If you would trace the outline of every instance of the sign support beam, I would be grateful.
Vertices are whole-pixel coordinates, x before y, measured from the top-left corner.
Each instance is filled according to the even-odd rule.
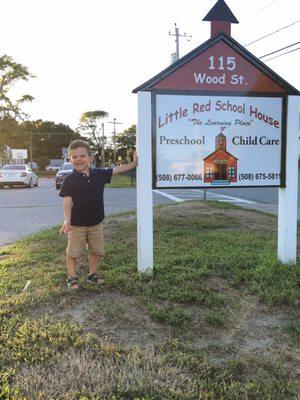
[[[295,264],[297,255],[297,234],[298,184],[298,151],[299,121],[299,96],[288,96],[287,121],[286,166],[286,188],[279,188],[278,207],[278,260],[285,264]]]
[[[151,274],[153,269],[153,204],[152,181],[152,130],[151,107],[151,92],[138,92],[138,114],[137,137],[137,152],[139,158],[137,172],[137,238],[138,260],[138,271]]]

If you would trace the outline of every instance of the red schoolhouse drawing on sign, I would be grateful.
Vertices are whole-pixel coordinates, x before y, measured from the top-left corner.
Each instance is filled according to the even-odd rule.
[[[221,132],[216,136],[215,143],[215,151],[209,155],[204,159],[204,182],[210,183],[213,185],[228,185],[232,182],[237,182],[237,163],[238,159],[226,150],[226,136],[222,132],[223,129],[221,127]]]

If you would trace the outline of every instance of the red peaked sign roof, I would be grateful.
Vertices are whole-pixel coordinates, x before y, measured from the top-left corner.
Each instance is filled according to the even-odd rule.
[[[222,32],[212,38],[140,86],[132,92],[158,90],[172,90],[213,91],[257,93],[299,94],[298,90],[284,80],[257,58],[250,53],[242,46],[228,35]]]

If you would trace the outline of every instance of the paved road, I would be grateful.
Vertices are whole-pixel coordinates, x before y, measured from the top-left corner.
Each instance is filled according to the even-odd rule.
[[[6,188],[0,190],[0,247],[23,237],[61,223],[63,219],[62,202],[54,185],[54,179],[39,178],[39,187],[30,189],[26,188]],[[243,207],[250,208],[276,213],[277,211],[277,197],[278,189],[274,188],[263,188],[249,189],[221,189],[207,190],[207,199],[211,199],[228,202],[235,203]],[[135,188],[127,188],[123,189],[106,189],[104,199],[106,215],[115,214],[123,211],[127,211],[136,209],[136,193]],[[190,189],[184,190],[174,190],[155,191],[153,195],[153,200],[154,204],[166,204],[188,200],[195,200],[203,198],[203,191]]]
[[[230,196],[255,202],[266,204],[278,204],[278,188],[227,188],[225,189],[207,189],[207,192],[216,195],[223,195]],[[300,202],[300,173],[298,179],[298,205]],[[174,194],[176,191],[180,197],[180,190],[174,190]]]
[[[0,247],[23,237],[47,228],[60,224],[63,220],[63,214],[62,205],[63,199],[58,196],[58,192],[55,188],[54,179],[39,178],[39,187],[30,189],[19,187],[0,189]],[[126,188],[122,189],[106,189],[104,199],[106,215],[115,214],[120,212],[132,210],[136,209],[136,195],[135,188]],[[154,204],[164,204],[172,202],[169,199],[155,194],[154,199]]]

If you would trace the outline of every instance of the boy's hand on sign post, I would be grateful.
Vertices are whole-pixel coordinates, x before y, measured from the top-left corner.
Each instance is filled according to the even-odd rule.
[[[66,220],[60,230],[60,234],[68,234],[70,230],[70,223],[68,222]]]
[[[136,152],[135,150],[133,162],[134,167],[136,167],[138,164],[138,156]]]
[[[114,175],[126,172],[131,170],[137,166],[138,164],[138,157],[136,153],[137,152],[135,152],[133,161],[128,164],[126,164],[114,167],[112,175]]]

